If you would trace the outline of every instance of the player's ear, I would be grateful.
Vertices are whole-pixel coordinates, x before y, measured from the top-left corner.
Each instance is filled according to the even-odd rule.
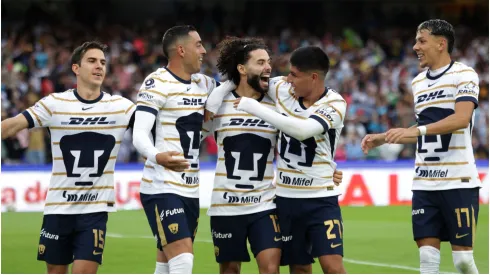
[[[312,72],[310,77],[311,77],[312,80],[317,81],[319,79],[319,75],[318,72]]]
[[[81,67],[77,64],[72,64],[72,70],[74,73],[74,74],[78,76],[79,74],[79,67]]]
[[[447,40],[443,37],[441,37],[440,39],[439,37],[438,47],[440,51],[442,51],[446,48],[447,44]]]
[[[238,64],[237,67],[238,72],[242,75],[246,75],[246,69],[244,65],[242,64]]]
[[[176,49],[179,56],[183,57],[185,53],[185,49],[184,49],[183,45],[177,45]]]

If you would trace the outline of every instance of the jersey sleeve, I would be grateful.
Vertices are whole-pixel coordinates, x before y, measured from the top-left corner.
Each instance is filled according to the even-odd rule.
[[[56,99],[49,95],[40,100],[33,106],[29,108],[22,113],[26,118],[28,122],[28,128],[41,127],[49,127],[51,123],[52,115],[55,108]]]
[[[156,116],[161,108],[165,105],[167,97],[167,91],[165,88],[165,81],[155,77],[150,77],[146,78],[144,82],[141,86],[137,96],[136,110],[141,111],[145,111],[153,114]]]
[[[204,75],[203,76],[204,79],[203,79],[206,86],[205,86],[207,90],[209,96],[214,89],[220,85],[221,84],[214,79],[208,76]]]
[[[134,124],[135,117],[136,105],[132,102],[130,100],[126,100],[127,103],[125,107],[125,115],[127,123],[127,128],[133,128]]]
[[[321,123],[323,127],[326,133],[329,129],[335,129],[344,127],[343,122],[345,117],[346,107],[346,101],[338,99],[340,100],[334,100],[326,103],[319,107],[310,117],[311,118],[316,120]]]
[[[479,78],[477,73],[473,71],[463,73],[457,85],[457,91],[455,97],[455,102],[470,101],[474,103],[476,108],[478,107],[479,87]]]

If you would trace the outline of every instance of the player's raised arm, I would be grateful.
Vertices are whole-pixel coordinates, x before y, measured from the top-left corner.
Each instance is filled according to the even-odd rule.
[[[371,149],[372,149],[380,146],[386,143],[386,134],[387,132],[383,133],[371,134],[368,134],[362,139],[361,144],[361,148],[366,155]],[[417,143],[417,137],[405,137],[399,140],[398,140],[397,144],[413,144]],[[414,125],[409,128],[407,128],[407,130],[414,129],[416,129],[417,125]]]
[[[236,86],[232,80],[228,80],[221,84],[222,85],[217,85],[210,94],[206,102],[205,109],[213,114],[215,114],[219,109],[222,103],[225,96],[229,93],[236,88]],[[205,121],[207,122],[210,119],[206,117]]]
[[[323,133],[330,128],[326,122],[321,119],[321,123],[315,115],[307,119],[302,119],[284,116],[264,106],[257,101],[253,99],[245,97],[241,97],[235,103],[236,110],[244,111],[260,118],[273,125],[280,130],[300,141]],[[330,127],[334,127],[332,123]]]
[[[38,101],[34,106],[27,109],[13,118],[9,118],[1,122],[1,131],[2,140],[12,136],[22,130],[26,128],[45,127],[49,126],[52,115],[53,106],[53,99],[49,96],[48,96]]]

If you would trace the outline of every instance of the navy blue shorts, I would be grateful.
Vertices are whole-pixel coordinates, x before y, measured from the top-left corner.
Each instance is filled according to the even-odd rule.
[[[343,225],[340,207],[338,201],[338,196],[317,198],[287,198],[277,196],[276,203],[279,221],[282,235],[283,247],[281,261],[281,265],[305,265],[313,263],[315,258],[325,255],[332,255],[337,254],[343,256]]]
[[[214,245],[216,261],[219,263],[232,262],[249,262],[250,260],[246,242],[248,238],[254,258],[263,250],[271,248],[281,248],[282,243],[281,238],[280,226],[278,220],[275,208],[257,213],[233,216],[211,216],[211,231]]]
[[[75,260],[85,260],[92,261],[102,264],[102,254],[104,249],[105,243],[106,226],[108,219],[108,212],[99,212],[96,213],[64,215],[58,214],[44,215],[42,227],[40,234],[37,259],[55,265],[66,265],[70,264]]]
[[[163,247],[167,244],[182,239],[190,237],[193,242],[197,231],[199,215],[199,198],[190,198],[171,193],[150,195],[141,193],[140,196],[143,207],[153,234],[157,242],[157,248],[163,251]]]
[[[414,240],[431,237],[439,238],[442,242],[447,241],[454,245],[473,247],[478,216],[479,208],[479,188],[474,188],[470,189],[458,189],[431,191],[414,190],[412,200],[412,224]]]

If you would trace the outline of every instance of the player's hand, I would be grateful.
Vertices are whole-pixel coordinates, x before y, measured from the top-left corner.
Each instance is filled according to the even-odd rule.
[[[343,172],[339,170],[335,170],[333,176],[333,181],[336,186],[339,186],[342,181],[343,176]]]
[[[213,119],[214,115],[214,113],[210,111],[206,110],[204,112],[204,122],[207,122]]]
[[[385,142],[385,134],[368,134],[362,139],[361,143],[361,147],[362,151],[366,154],[372,149],[379,146],[383,145]]]
[[[396,144],[400,142],[402,139],[407,138],[411,138],[418,137],[420,133],[418,129],[414,127],[412,128],[397,128],[391,129],[387,131],[385,137],[385,141],[388,143],[392,143]]]
[[[238,98],[234,101],[233,106],[236,110],[237,109],[240,103],[241,99],[241,97]]]
[[[156,160],[158,164],[163,166],[169,169],[177,172],[181,172],[188,168],[190,166],[189,162],[185,159],[181,157],[176,157],[182,154],[178,153],[180,152],[173,151],[170,151],[166,152],[162,152],[157,154],[156,156]]]

